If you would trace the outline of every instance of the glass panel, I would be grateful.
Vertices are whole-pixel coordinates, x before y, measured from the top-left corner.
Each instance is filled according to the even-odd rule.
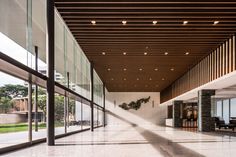
[[[55,127],[55,135],[61,134],[65,133],[64,124],[64,99],[65,97],[59,94],[55,94],[55,125],[54,123]]]
[[[82,117],[83,121],[82,119],[83,129],[90,128],[90,117],[91,111],[90,106],[89,106],[85,104],[81,104],[84,106],[82,107],[83,113],[82,111],[83,117],[82,115],[83,119]]]
[[[98,111],[96,105],[94,108],[94,127],[98,126],[97,125],[98,115]]]
[[[102,106],[103,104],[103,84],[96,72],[94,69],[94,102],[99,105]]]
[[[39,72],[45,75],[46,75],[46,71],[47,67],[46,62],[46,1],[44,0],[36,0],[38,1],[32,0],[32,48],[31,48],[33,53],[32,60],[32,68],[36,69],[35,68],[35,46],[37,46],[38,50],[38,68]]]
[[[99,116],[98,123],[99,127],[101,125],[103,125],[103,111],[101,110],[99,110]]]
[[[217,117],[221,117],[222,119],[222,101],[217,101],[217,105],[216,103],[217,106],[217,110],[216,108],[217,112]]]
[[[65,47],[65,40],[64,35],[65,37],[64,25],[63,21],[57,12],[56,11],[55,18],[55,67],[56,73],[55,80],[60,83],[63,84],[67,83],[65,81],[66,76],[65,73],[65,57],[64,53]]]
[[[1,77],[0,86],[0,148],[18,144],[29,141],[28,140],[28,87],[27,82],[25,82],[21,80],[1,72],[0,73],[0,79]]]
[[[224,100],[223,103],[223,118],[225,121],[225,123],[229,123],[229,100],[227,99],[228,100]]]
[[[73,100],[70,101],[69,110],[69,125],[68,132],[81,130],[81,103],[77,101]]]
[[[76,101],[75,112],[76,113],[75,117],[77,124],[78,130],[82,130],[82,113],[83,115],[82,110],[82,103],[78,101]]]
[[[230,112],[231,110],[230,115],[232,117],[236,117],[236,98],[232,98],[234,99],[231,99],[231,104],[230,102],[231,105],[231,107]]]
[[[26,0],[13,0],[15,1],[9,0],[1,0],[0,3],[0,22],[1,20],[0,29],[0,51],[5,54],[26,65],[27,65],[27,54],[26,47],[27,41],[26,43],[27,25],[27,5]]]
[[[39,87],[38,88],[38,98],[37,102],[38,110],[37,114],[38,125],[38,129],[36,130],[37,127],[36,126],[37,124],[35,124],[35,114],[36,116],[35,107],[36,103],[35,98],[35,86],[33,86],[33,93],[32,100],[33,104],[32,113],[32,136],[33,140],[37,139],[46,138],[46,117],[47,113],[46,108],[46,89]]]

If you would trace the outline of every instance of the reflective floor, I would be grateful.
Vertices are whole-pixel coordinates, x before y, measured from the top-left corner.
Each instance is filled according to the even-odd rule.
[[[48,157],[46,156],[55,157],[106,157],[159,157],[163,156],[186,157],[202,156],[223,157],[233,157],[236,153],[236,137],[224,136],[210,133],[206,134],[193,131],[182,130],[165,127],[161,127],[152,125],[141,126],[131,125],[114,125],[96,129],[93,133],[89,131],[73,135],[56,140],[56,146],[48,147],[45,143],[3,155],[7,157]]]

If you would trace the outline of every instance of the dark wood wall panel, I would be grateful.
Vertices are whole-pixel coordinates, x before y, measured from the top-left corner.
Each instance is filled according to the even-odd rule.
[[[225,75],[236,70],[236,58],[235,51],[236,53],[235,46],[236,42],[235,39],[235,35],[234,35],[223,43],[219,45],[219,47],[215,49],[217,50],[212,51],[209,55],[202,59],[201,61],[188,71],[181,77],[175,81],[169,86],[161,92],[161,102],[163,102],[167,101],[184,93],[198,87]]]

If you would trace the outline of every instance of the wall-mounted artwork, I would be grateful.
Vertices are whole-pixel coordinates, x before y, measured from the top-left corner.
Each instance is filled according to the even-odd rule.
[[[128,103],[123,103],[120,105],[118,106],[120,107],[124,109],[124,110],[135,109],[133,110],[138,110],[141,106],[141,105],[146,103],[149,102],[150,98],[150,95],[148,98],[144,98],[140,99],[135,102],[136,101],[133,101],[127,104]]]

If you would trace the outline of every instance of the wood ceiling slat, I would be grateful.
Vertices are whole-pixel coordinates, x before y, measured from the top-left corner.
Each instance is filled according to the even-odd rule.
[[[71,31],[89,59],[93,61],[97,72],[101,78],[106,84],[109,91],[160,91],[166,87],[219,45],[236,32],[236,0],[174,0],[112,0],[55,0],[56,6]],[[125,26],[121,24],[122,19],[128,21]],[[92,25],[90,20],[96,20],[96,25]],[[153,19],[158,21],[156,25],[152,25]],[[186,19],[189,23],[186,25],[181,25]],[[213,21],[219,21],[219,24],[213,26]],[[103,51],[107,52],[105,56],[101,55]],[[148,56],[144,56],[143,52],[148,52]],[[168,56],[164,56],[164,52],[169,52]],[[141,66],[144,70],[141,72],[138,70]],[[113,70],[107,71],[108,66]],[[123,71],[124,66],[129,70]],[[127,52],[127,55],[123,56],[123,52]],[[136,81],[137,76],[141,81]],[[185,55],[187,51],[191,54]],[[158,67],[158,71],[153,70]],[[174,71],[169,70],[174,67]],[[152,81],[148,80],[151,76]],[[161,78],[165,78],[164,82]],[[124,77],[127,79],[125,82]]]

